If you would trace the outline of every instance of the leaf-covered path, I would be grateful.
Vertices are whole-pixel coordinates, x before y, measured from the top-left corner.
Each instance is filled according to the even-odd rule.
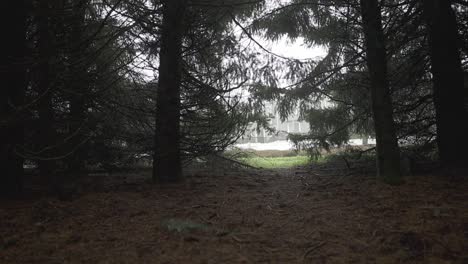
[[[393,187],[377,183],[373,177],[352,174],[331,167],[265,171],[225,170],[194,173],[186,184],[161,188],[141,181],[133,182],[131,175],[102,177],[101,186],[85,191],[78,198],[68,202],[47,198],[32,202],[2,203],[0,211],[0,263],[7,263],[468,263],[468,180],[458,176],[449,180],[429,175],[411,177],[404,186]]]

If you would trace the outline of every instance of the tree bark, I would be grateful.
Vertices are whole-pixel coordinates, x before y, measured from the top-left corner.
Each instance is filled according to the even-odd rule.
[[[183,22],[186,8],[186,0],[168,0],[163,2],[163,17],[160,53],[159,76],[156,104],[156,127],[153,168],[153,181],[161,183],[165,183],[181,181],[183,179],[182,175],[180,145],[180,96],[182,64],[182,39],[184,28]]]
[[[399,150],[393,117],[393,110],[390,91],[387,76],[387,65],[385,41],[382,27],[381,14],[380,8],[377,0],[360,0],[365,39],[367,56],[367,64],[371,81],[371,88],[372,106],[376,137],[377,147],[377,168],[378,176],[388,183],[397,184],[401,182],[400,163]]]
[[[436,113],[437,135],[437,140],[440,160],[443,166],[448,167],[464,167],[468,166],[468,111],[465,105],[468,96],[468,92],[464,85],[464,79],[459,48],[458,32],[456,18],[453,10],[451,6],[451,1],[445,0],[423,0],[428,34],[428,40],[432,67],[431,68],[433,79],[433,94]]]
[[[39,115],[37,144],[39,149],[37,156],[41,178],[48,184],[55,184],[54,171],[55,163],[52,159],[54,155],[55,143],[54,115],[52,97],[53,88],[52,71],[51,71],[53,51],[52,32],[50,25],[51,11],[50,1],[41,1],[38,1],[38,15],[37,19],[38,35],[38,56],[39,62],[37,66],[37,79],[36,88],[39,98],[37,108]]]
[[[26,46],[27,16],[27,7],[22,0],[15,1],[4,1],[0,4],[2,33],[8,38],[3,43],[4,47],[0,51],[0,74],[3,84],[0,90],[0,192],[0,196],[8,196],[19,195],[23,188],[23,167],[24,159],[18,154],[24,142],[24,120],[22,106],[24,106],[25,89],[27,84],[26,73],[26,62],[25,58]]]
[[[86,140],[84,133],[84,129],[83,125],[86,119],[87,102],[86,97],[88,93],[88,86],[85,62],[83,60],[84,50],[83,43],[83,29],[85,21],[85,1],[71,1],[73,11],[71,17],[70,16],[72,27],[69,46],[70,68],[70,85],[71,89],[70,100],[70,133],[74,135],[71,140],[70,149],[76,149],[68,160],[68,168],[70,172],[78,172],[84,169],[87,152],[87,147],[84,143]]]

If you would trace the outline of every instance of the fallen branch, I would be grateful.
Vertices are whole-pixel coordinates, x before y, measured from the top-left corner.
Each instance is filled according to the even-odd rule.
[[[303,261],[305,261],[308,255],[312,253],[314,251],[318,249],[326,244],[326,241],[322,241],[324,242],[321,242],[309,248],[305,253],[303,257]]]

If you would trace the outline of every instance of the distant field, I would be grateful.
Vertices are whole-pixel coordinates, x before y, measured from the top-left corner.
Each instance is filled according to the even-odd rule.
[[[300,156],[278,157],[263,157],[253,156],[239,159],[240,161],[250,165],[254,167],[261,168],[269,169],[280,168],[291,168],[297,166],[302,166],[306,165],[310,163],[310,158],[307,156]]]

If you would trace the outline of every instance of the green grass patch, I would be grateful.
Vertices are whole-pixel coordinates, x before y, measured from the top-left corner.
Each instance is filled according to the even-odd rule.
[[[301,156],[279,157],[266,157],[251,156],[247,157],[238,159],[244,163],[245,163],[254,167],[267,169],[284,168],[289,168],[297,166],[303,166],[311,163],[311,159],[307,156]]]

